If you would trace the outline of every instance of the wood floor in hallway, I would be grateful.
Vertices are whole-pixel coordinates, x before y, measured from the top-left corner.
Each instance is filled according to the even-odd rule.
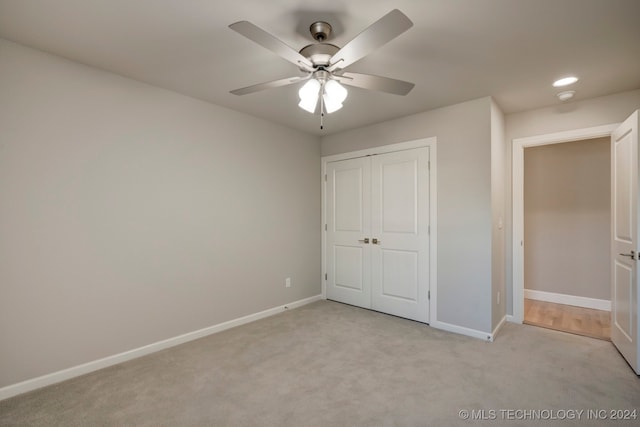
[[[610,335],[611,319],[610,312],[586,308],[528,299],[525,299],[524,306],[525,310],[524,319],[525,324],[547,328],[571,333],[606,340],[610,340]]]

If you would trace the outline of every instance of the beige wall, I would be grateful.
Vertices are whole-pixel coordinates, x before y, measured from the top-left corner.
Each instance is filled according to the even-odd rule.
[[[524,281],[525,289],[542,291],[576,296],[610,300],[610,138],[599,138],[589,140],[525,148],[524,153],[524,212],[525,244]]]
[[[203,102],[0,40],[0,387],[132,349],[320,293],[320,146],[317,138]],[[292,288],[284,288],[284,277],[292,277]]]
[[[512,302],[513,298],[512,287],[513,276],[512,265],[512,231],[511,208],[512,204],[511,171],[512,143],[514,138],[520,138],[623,122],[635,110],[640,108],[640,90],[626,92],[590,99],[577,101],[566,104],[559,104],[549,107],[506,115],[507,167],[507,176],[505,193],[507,206],[506,237],[506,246],[507,270],[506,274],[507,290],[507,314],[513,314]]]
[[[491,144],[491,98],[487,97],[459,104],[328,136],[322,137],[322,156],[329,155],[429,137],[437,137],[437,245],[437,321],[484,332],[491,332],[492,255]]]

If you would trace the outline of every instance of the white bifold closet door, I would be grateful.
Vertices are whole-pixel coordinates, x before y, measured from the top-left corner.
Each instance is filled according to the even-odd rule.
[[[429,147],[408,150],[327,163],[326,210],[327,214],[326,255],[327,271],[326,294],[329,299],[428,323],[429,316]]]

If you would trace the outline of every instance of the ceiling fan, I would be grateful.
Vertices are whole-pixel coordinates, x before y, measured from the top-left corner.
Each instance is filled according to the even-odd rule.
[[[396,8],[368,27],[341,48],[326,42],[331,33],[331,25],[323,21],[314,22],[310,27],[311,36],[318,42],[305,46],[298,52],[267,32],[247,21],[237,22],[228,26],[233,30],[271,51],[297,66],[306,75],[286,78],[245,87],[230,92],[236,95],[244,95],[267,89],[290,85],[306,81],[299,91],[300,101],[299,106],[312,114],[318,110],[318,99],[321,117],[340,108],[347,95],[347,90],[340,84],[400,95],[407,95],[415,85],[413,83],[379,76],[344,71],[347,67],[406,31],[413,26],[412,21]]]

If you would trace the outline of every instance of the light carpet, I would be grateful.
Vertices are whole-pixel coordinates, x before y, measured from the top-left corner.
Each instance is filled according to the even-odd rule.
[[[426,426],[639,425],[640,413],[634,421],[611,421],[611,410],[640,411],[640,380],[609,342],[524,325],[506,323],[493,343],[436,330],[423,324],[329,301],[322,301],[198,340],[0,402],[0,426]]]

